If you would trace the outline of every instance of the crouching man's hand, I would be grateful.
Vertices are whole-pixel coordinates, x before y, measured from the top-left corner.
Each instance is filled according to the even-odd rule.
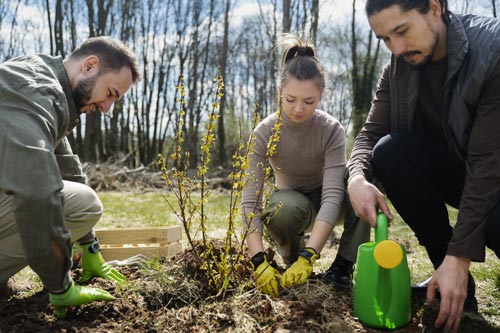
[[[68,289],[62,293],[49,293],[49,299],[54,308],[54,315],[59,318],[64,318],[67,313],[68,306],[77,306],[95,301],[110,301],[114,299],[112,295],[106,291],[97,288],[93,288],[76,285],[73,281]]]
[[[120,284],[127,282],[127,278],[119,272],[112,266],[106,263],[104,259],[101,254],[99,246],[98,239],[96,238],[92,242],[84,244],[80,244],[83,250],[82,259],[82,275],[79,281],[83,283],[89,281],[93,277],[100,277],[109,280],[113,280]]]

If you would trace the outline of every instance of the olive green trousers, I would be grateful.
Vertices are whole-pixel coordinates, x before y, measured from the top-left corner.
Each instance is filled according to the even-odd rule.
[[[293,190],[276,190],[271,196],[268,204],[262,214],[261,218],[264,224],[265,230],[275,244],[278,252],[282,257],[286,264],[292,263],[296,260],[298,251],[305,246],[304,241],[304,234],[311,231],[318,211],[321,203],[321,192],[320,190],[309,193],[303,193]],[[370,226],[366,223],[360,220],[355,214],[346,195],[340,215],[335,225],[344,223],[344,230],[341,237],[339,246],[338,253],[351,262],[355,262],[359,245],[369,241],[370,233]]]

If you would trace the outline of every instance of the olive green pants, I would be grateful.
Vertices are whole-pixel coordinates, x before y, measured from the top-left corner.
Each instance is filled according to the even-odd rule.
[[[354,263],[356,263],[358,247],[362,244],[370,241],[371,226],[366,222],[356,216],[352,207],[347,193],[346,193],[343,204],[342,214],[343,220],[344,230],[341,236],[339,244],[338,253],[340,255],[344,258]],[[343,221],[337,221],[337,224],[341,224]]]
[[[265,230],[276,245],[278,253],[282,256],[285,263],[288,264],[296,260],[298,251],[304,246],[304,234],[311,231],[321,202],[321,190],[309,193],[303,193],[293,190],[277,190],[271,196],[268,204],[261,217],[262,221],[264,222]],[[346,195],[343,206],[342,212],[336,224],[344,223],[344,231],[341,237],[338,253],[346,259],[355,263],[359,245],[369,241],[370,231],[370,226],[356,217]]]

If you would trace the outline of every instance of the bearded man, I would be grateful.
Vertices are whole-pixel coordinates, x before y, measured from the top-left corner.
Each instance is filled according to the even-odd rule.
[[[135,55],[121,42],[105,36],[87,39],[67,59],[41,54],[17,57],[0,64],[0,297],[10,297],[16,289],[11,277],[23,268],[28,265],[37,273],[49,295],[57,314],[64,314],[68,306],[79,305],[98,300],[112,300],[114,296],[103,290],[76,285],[69,274],[72,263],[72,243],[76,242],[83,247],[81,283],[95,276],[122,282],[127,279],[103,260],[93,228],[102,215],[102,205],[96,193],[88,186],[77,155],[73,154],[66,137],[80,120],[80,114],[95,111],[108,112],[115,101],[123,97],[132,84],[141,79]]]

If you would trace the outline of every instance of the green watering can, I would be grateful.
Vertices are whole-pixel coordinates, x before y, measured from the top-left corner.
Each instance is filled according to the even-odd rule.
[[[394,241],[388,239],[388,224],[387,217],[382,213],[377,213],[377,228],[375,228],[375,242],[365,243],[359,246],[354,273],[354,313],[363,323],[372,327],[392,329],[406,325],[411,320],[411,289],[410,276],[405,249]]]

